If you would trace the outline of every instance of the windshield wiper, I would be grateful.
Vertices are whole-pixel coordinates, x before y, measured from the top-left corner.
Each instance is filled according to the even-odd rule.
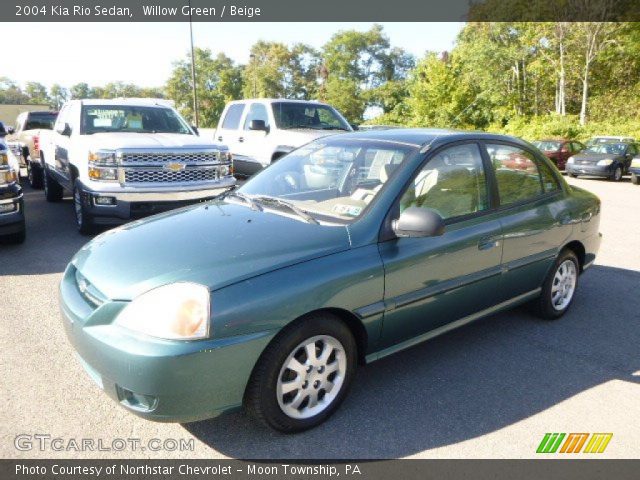
[[[256,196],[251,198],[257,202],[266,203],[271,202],[289,209],[302,218],[308,223],[310,223],[318,225],[320,223],[308,213],[304,210],[298,207],[294,204],[281,199],[277,197],[265,196]]]
[[[226,192],[225,196],[230,197],[234,197],[238,198],[242,200],[249,205],[252,210],[257,211],[262,211],[263,208],[255,202],[253,198],[246,195],[233,189]]]
[[[347,129],[343,127],[335,126],[324,126],[326,127],[321,127],[322,130],[340,130],[347,131]]]

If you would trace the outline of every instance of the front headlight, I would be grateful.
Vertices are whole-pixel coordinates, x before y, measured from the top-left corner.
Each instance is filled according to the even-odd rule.
[[[0,166],[4,166],[8,165],[8,155],[6,152],[2,151],[0,151]]]
[[[96,181],[117,181],[117,175],[117,164],[116,153],[113,151],[107,150],[89,151],[88,159],[89,163],[88,170],[89,179]]]
[[[0,169],[0,185],[5,185],[13,183],[17,181],[17,174],[11,169],[5,170],[7,169]]]
[[[114,323],[130,330],[154,337],[175,340],[192,340],[206,338],[209,334],[210,312],[210,293],[208,288],[202,285],[184,282],[165,285],[151,290],[139,296],[123,309],[116,319]]]
[[[573,164],[575,161],[574,157],[569,157],[567,161],[568,164]]]
[[[604,159],[597,162],[598,167],[599,166],[608,166],[612,164],[614,160],[610,159]]]

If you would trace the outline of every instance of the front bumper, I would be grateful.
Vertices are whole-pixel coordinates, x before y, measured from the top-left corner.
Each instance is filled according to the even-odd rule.
[[[77,352],[87,373],[110,397],[135,414],[150,420],[181,423],[211,418],[241,406],[245,388],[255,364],[269,341],[273,338],[274,332],[263,332],[227,338],[192,341],[174,341],[155,339],[130,332],[112,323],[127,302],[108,301],[96,308],[82,296],[75,281],[75,268],[70,265],[65,272],[60,288],[60,302],[63,322],[67,337]]]
[[[16,183],[4,187],[0,187],[0,236],[13,234],[21,232],[25,227],[24,223],[25,219],[24,214],[24,204],[22,188]]]
[[[104,224],[108,225],[120,223],[173,209],[179,207],[211,199],[223,193],[235,184],[235,180],[232,176],[221,180],[213,186],[209,183],[204,185],[191,186],[178,189],[180,187],[150,189],[142,188],[135,190],[124,190],[115,186],[107,185],[99,190],[89,187],[80,181],[80,188],[83,202],[96,224]],[[101,197],[110,198],[113,204],[101,205],[96,202]]]
[[[565,171],[570,174],[581,175],[599,176],[604,177],[609,177],[613,175],[613,171],[611,165],[607,166],[600,166],[593,164],[571,164],[567,163],[565,167]]]

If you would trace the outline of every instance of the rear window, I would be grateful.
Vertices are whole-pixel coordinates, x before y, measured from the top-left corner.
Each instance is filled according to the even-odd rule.
[[[44,113],[30,113],[28,116],[27,121],[25,126],[25,130],[43,129],[52,130],[55,123],[57,117],[57,113],[53,112],[49,113],[42,112]]]
[[[230,106],[227,112],[222,125],[221,129],[237,129],[239,126],[240,120],[242,116],[244,108],[244,104],[235,104]]]

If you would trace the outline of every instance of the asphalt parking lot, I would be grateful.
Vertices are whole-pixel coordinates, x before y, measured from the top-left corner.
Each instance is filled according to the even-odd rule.
[[[242,412],[187,425],[151,423],[130,414],[103,394],[84,372],[66,341],[58,312],[57,286],[64,268],[75,252],[89,239],[75,232],[71,199],[59,204],[46,204],[43,193],[26,187],[27,242],[19,246],[0,246],[0,349],[2,353],[0,386],[4,399],[0,403],[1,457],[210,458],[229,457],[252,458],[527,458],[536,456],[535,451],[545,432],[613,432],[613,437],[602,458],[638,458],[640,454],[640,218],[640,187],[594,179],[570,179],[571,183],[591,190],[602,198],[602,246],[595,266],[583,276],[571,311],[560,322],[540,322],[523,308],[493,316],[360,369],[350,396],[332,419],[312,431],[292,436],[277,434],[255,423]],[[114,438],[137,438],[143,447],[151,439],[193,440],[193,451],[109,450],[77,452],[64,446],[61,451],[17,450],[13,442],[18,434],[43,434],[64,439],[96,439],[111,447]]]

